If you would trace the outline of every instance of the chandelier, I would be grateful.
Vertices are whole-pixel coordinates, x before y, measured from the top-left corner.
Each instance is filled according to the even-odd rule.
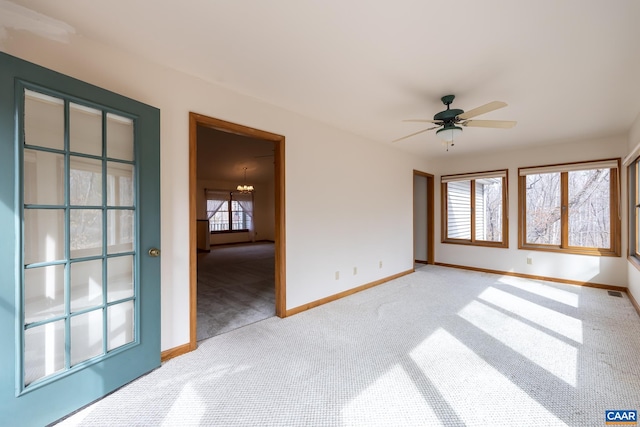
[[[247,167],[244,167],[244,184],[240,185],[237,186],[237,191],[246,194],[252,193],[254,191],[254,187],[251,185],[247,185],[246,182],[246,177]]]

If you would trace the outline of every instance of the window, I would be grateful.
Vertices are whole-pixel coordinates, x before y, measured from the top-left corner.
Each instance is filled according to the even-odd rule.
[[[252,195],[232,192],[206,190],[207,204],[207,216],[209,220],[209,228],[211,232],[247,231],[252,229]]]
[[[519,181],[520,199],[519,210],[520,224],[519,247],[523,248],[583,254],[616,256],[620,254],[620,221],[618,213],[619,187],[618,181],[619,159],[601,161],[526,168],[519,168]]]
[[[640,157],[638,157],[628,166],[629,186],[629,256],[634,257],[640,264]]]
[[[443,218],[442,230],[444,243],[454,243],[504,247],[508,247],[507,201],[507,170],[490,172],[445,176],[441,177]]]

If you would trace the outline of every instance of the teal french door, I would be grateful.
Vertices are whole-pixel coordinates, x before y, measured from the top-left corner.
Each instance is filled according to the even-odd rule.
[[[160,362],[160,268],[159,256],[160,229],[159,162],[159,110],[141,103],[60,74],[0,52],[0,421],[0,425],[46,425],[101,397],[158,366]]]

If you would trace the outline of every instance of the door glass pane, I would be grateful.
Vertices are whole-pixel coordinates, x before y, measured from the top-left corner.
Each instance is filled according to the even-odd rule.
[[[71,318],[71,365],[74,365],[99,355],[103,353],[103,311],[100,309],[76,316]]]
[[[561,241],[561,235],[560,222],[561,218],[560,195],[560,173],[546,173],[542,174],[531,174],[526,176],[526,243],[560,245]]]
[[[456,181],[447,183],[447,238],[462,239],[471,240],[471,181],[466,181]]]
[[[60,209],[24,209],[24,264],[30,264],[40,262],[60,260],[64,259],[64,210]]]
[[[52,205],[60,205],[64,204],[64,155],[58,154],[43,151],[24,149],[24,168],[23,172],[24,178],[24,204]]]
[[[107,248],[108,254],[112,254],[124,252],[129,252],[133,251],[134,210],[108,210],[107,217]]]
[[[21,292],[24,323],[22,331],[24,386],[55,373],[70,370],[82,362],[100,360],[106,348],[112,350],[134,341],[137,310],[134,277],[135,225],[136,219],[134,147],[134,120],[66,100],[25,90],[23,126],[26,146],[22,152],[22,221],[23,282],[18,285]],[[50,322],[33,327],[34,322]]]
[[[24,122],[25,144],[62,150],[64,147],[64,103],[62,99],[52,97],[28,90],[25,90],[25,111]]]
[[[102,259],[82,262],[75,262],[71,264],[70,279],[70,296],[71,312],[74,312],[99,305],[103,303],[102,280],[102,267],[103,263]]]
[[[64,265],[54,265],[50,266],[35,268],[25,270],[24,275],[25,323],[27,324],[64,314]]]
[[[70,181],[70,204],[84,206],[102,206],[102,161],[74,156],[70,156],[70,169],[69,173]]]
[[[107,298],[108,302],[111,302],[126,298],[133,296],[133,255],[125,256],[110,258],[108,260],[107,273],[108,271],[107,294]]]
[[[569,182],[568,187],[569,202],[568,206],[569,220],[569,245],[573,246],[610,249],[611,245],[610,218],[611,214],[610,197],[610,169],[591,169],[593,170],[572,171],[568,173]]]
[[[94,256],[102,254],[102,210],[94,209],[72,209],[70,212],[70,243],[71,257],[76,258]]]
[[[65,335],[64,321],[61,320],[25,330],[24,336],[25,340],[24,366],[25,386],[34,381],[64,369],[65,363]]]
[[[133,165],[114,162],[108,162],[107,167],[107,172],[108,176],[107,183],[107,206],[134,206],[134,187],[133,183],[134,173],[134,169]]]
[[[102,112],[98,110],[73,103],[70,103],[69,109],[70,119],[70,151],[75,152],[100,156],[102,155]]]
[[[134,338],[134,305],[132,300],[108,307],[108,351],[126,344],[132,342]]]
[[[107,113],[107,157],[112,158],[131,161],[133,160],[134,147],[133,143],[134,139],[134,129],[132,120],[115,114]]]

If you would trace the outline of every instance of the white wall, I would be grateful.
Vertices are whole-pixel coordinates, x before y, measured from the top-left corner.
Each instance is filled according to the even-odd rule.
[[[256,208],[260,210],[260,215],[256,215],[254,224],[256,231],[255,240],[266,240],[275,241],[275,194],[274,181],[271,180],[267,182],[263,182],[260,188],[256,188],[254,195],[254,200]]]
[[[188,115],[191,111],[286,136],[286,262],[287,308],[291,308],[413,268],[412,195],[413,169],[429,171],[428,164],[400,151],[361,138],[207,82],[154,64],[75,35],[69,44],[53,42],[26,33],[9,30],[7,39],[0,40],[0,50],[152,105],[161,109],[162,309],[162,350],[173,348],[189,342],[189,312]],[[335,271],[340,271],[340,280],[334,280]],[[358,275],[352,275],[353,267],[358,267]]]
[[[611,158],[624,157],[627,151],[627,142],[624,136],[604,139],[588,140],[571,143],[560,143],[540,148],[505,151],[498,155],[445,159],[439,160],[436,181],[436,200],[440,200],[440,176],[444,174],[467,173],[509,168],[508,183],[509,248],[492,248],[440,243],[441,231],[441,210],[436,208],[435,219],[436,244],[435,252],[436,262],[446,263],[571,280],[584,281],[626,287],[627,281],[626,257],[606,257],[566,254],[518,249],[518,214],[517,169],[520,167]],[[621,178],[622,186],[622,249],[624,254],[627,246],[627,216],[625,207],[626,175],[623,169]],[[527,266],[526,257],[532,258],[532,264]]]

